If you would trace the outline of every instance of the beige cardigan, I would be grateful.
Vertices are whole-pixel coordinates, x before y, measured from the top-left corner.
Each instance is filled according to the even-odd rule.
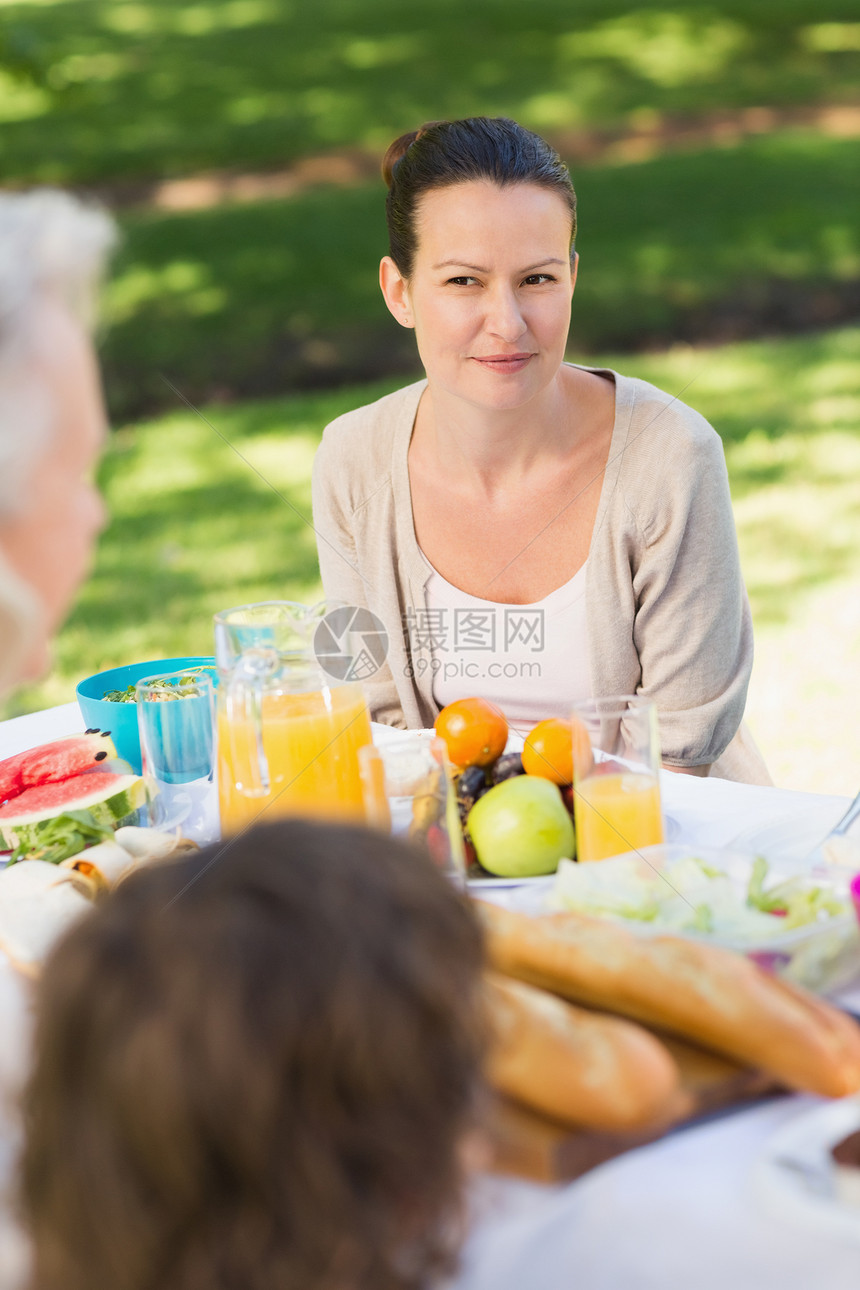
[[[714,429],[693,410],[646,382],[605,371],[616,383],[616,405],[613,435],[589,553],[586,598],[592,683],[595,696],[638,693],[656,700],[665,764],[687,768],[720,760],[711,773],[755,783],[771,782],[758,752],[741,725],[753,656],[751,616],[741,574],[722,443]],[[313,512],[325,596],[372,610],[384,623],[389,639],[387,662],[365,685],[375,720],[412,729],[432,726],[439,710],[433,698],[430,648],[413,649],[406,628],[411,608],[425,609],[425,585],[431,571],[415,537],[406,457],[417,407],[427,382],[421,381],[336,419],[326,429],[313,466]]]

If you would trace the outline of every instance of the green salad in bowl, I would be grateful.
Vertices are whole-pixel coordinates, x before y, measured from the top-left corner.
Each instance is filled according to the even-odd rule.
[[[578,864],[562,859],[545,904],[549,908],[617,919],[643,934],[674,933],[705,940],[746,954],[762,966],[808,988],[823,992],[838,989],[860,973],[860,931],[850,895],[850,873],[832,869],[792,875],[782,873],[764,858],[729,851],[662,844],[596,863]]]

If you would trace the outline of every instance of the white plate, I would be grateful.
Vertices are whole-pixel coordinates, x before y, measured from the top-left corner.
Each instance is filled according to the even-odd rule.
[[[470,881],[467,885],[470,893],[473,897],[524,914],[537,917],[546,913],[546,898],[555,881],[555,875],[548,875],[521,880],[515,885],[503,879]]]
[[[860,1208],[844,1204],[837,1199],[830,1150],[837,1142],[860,1127],[860,1099],[853,1097],[826,1103],[800,1115],[781,1128],[769,1141],[754,1168],[752,1185],[772,1216],[790,1224],[797,1224],[860,1247]]]
[[[501,877],[471,878],[467,880],[467,886],[470,890],[479,891],[483,889],[492,889],[503,890],[528,887],[538,887],[550,883],[554,880],[555,874],[538,876],[514,878]]]
[[[477,877],[468,879],[467,885],[470,889],[495,888],[505,889],[544,883],[555,875],[519,878],[499,877]],[[681,831],[681,827],[678,821],[668,815],[664,815],[665,839],[667,843],[675,840]]]
[[[469,878],[467,882],[468,889],[474,892],[499,890],[504,891],[525,888],[535,888],[539,890],[552,884],[555,878],[555,874],[532,877],[522,877],[518,878],[493,876]],[[677,837],[680,831],[680,826],[678,822],[669,816],[664,816],[666,843]]]

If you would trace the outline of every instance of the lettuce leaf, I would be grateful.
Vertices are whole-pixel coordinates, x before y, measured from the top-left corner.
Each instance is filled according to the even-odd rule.
[[[78,854],[88,846],[112,837],[114,830],[96,822],[92,814],[85,810],[69,810],[45,822],[44,828],[39,831],[39,846],[21,845],[12,852],[9,859],[10,865],[24,859],[37,859],[50,863],[58,864],[63,860]]]

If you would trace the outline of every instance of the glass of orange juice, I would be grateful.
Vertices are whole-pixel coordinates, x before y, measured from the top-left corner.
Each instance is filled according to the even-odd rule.
[[[637,696],[617,696],[578,703],[571,716],[581,737],[574,758],[574,807],[577,859],[581,862],[595,861],[664,841],[664,829],[659,786],[660,750],[656,705]],[[590,751],[588,755],[582,730],[587,732]]]
[[[274,601],[238,607],[215,615],[216,659],[219,671],[217,732],[219,797],[222,835],[229,836],[259,820],[299,814],[333,820],[364,821],[365,813],[358,754],[360,748],[371,743],[370,719],[362,687],[354,682],[338,682],[320,668],[313,650],[314,631],[327,612],[325,602],[313,607]]]

